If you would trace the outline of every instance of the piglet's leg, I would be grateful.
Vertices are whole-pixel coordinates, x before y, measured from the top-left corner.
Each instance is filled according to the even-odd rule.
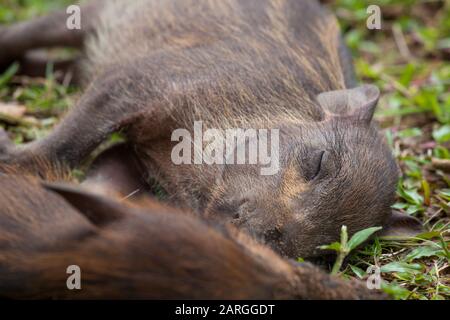
[[[64,84],[72,84],[76,85],[81,83],[80,71],[78,63],[80,59],[77,57],[65,59],[53,59],[49,58],[46,52],[39,50],[34,50],[29,52],[28,52],[19,60],[20,66],[19,75],[25,75],[31,77],[46,77],[50,64],[52,67],[53,75],[56,80]]]
[[[74,29],[72,30],[67,27],[67,20],[69,17],[65,10],[56,12],[48,15],[8,26],[0,26],[0,70],[6,67],[12,62],[19,59],[28,51],[32,49],[54,47],[56,46],[81,48],[86,36],[93,31],[93,27],[104,0],[97,0],[85,6],[81,7],[81,29]]]
[[[144,115],[148,121],[148,125],[155,128],[155,135],[159,124],[162,120],[161,115],[161,108],[156,108],[148,95],[140,98],[141,89],[137,86],[144,81],[133,69],[121,68],[115,70],[111,70],[93,81],[79,101],[62,121],[46,138],[18,147],[13,147],[7,142],[0,146],[0,163],[7,164],[17,164],[23,166],[33,165],[37,160],[52,164],[61,163],[75,168],[101,143],[112,133],[128,126]]]

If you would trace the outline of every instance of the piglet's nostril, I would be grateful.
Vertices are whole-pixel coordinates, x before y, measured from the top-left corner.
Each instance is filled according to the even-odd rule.
[[[239,214],[240,216],[247,215],[254,212],[256,209],[256,202],[251,200],[247,198],[243,198],[239,203]]]
[[[273,229],[272,229],[265,232],[264,237],[265,240],[270,243],[276,243],[281,240],[282,235],[281,231],[277,228]]]
[[[238,220],[245,220],[249,217],[249,213],[250,214],[256,210],[256,207],[255,202],[247,198],[243,198],[235,203],[235,209],[233,213],[233,219]]]
[[[238,204],[240,206],[241,206],[249,202],[249,199],[248,198],[244,198],[240,200]]]

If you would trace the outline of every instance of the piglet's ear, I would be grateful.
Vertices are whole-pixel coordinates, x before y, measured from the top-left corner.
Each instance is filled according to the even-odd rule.
[[[376,106],[380,97],[380,91],[375,85],[364,85],[351,89],[332,91],[322,93],[317,96],[317,100],[323,109],[327,117],[352,117],[368,123],[372,120]]]
[[[411,216],[401,213],[397,211],[393,210],[390,217],[384,225],[383,229],[379,235],[383,237],[413,237],[419,235],[425,231],[420,220]]]
[[[71,205],[75,208],[91,222],[95,226],[101,227],[123,218],[127,215],[126,210],[120,203],[94,193],[91,193],[72,185],[61,183],[55,183],[43,182],[42,184],[44,188],[61,196]]]

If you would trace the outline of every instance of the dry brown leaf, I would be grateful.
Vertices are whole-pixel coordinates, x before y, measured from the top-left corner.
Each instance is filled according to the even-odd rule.
[[[4,103],[0,102],[0,114],[13,118],[19,118],[23,117],[26,111],[26,107],[25,106],[12,103]]]

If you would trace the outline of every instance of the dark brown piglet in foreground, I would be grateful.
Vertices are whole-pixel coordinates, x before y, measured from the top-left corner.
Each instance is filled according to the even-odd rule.
[[[146,209],[136,208],[109,198],[90,193],[73,185],[43,183],[34,178],[0,174],[0,298],[49,299],[286,299],[381,299],[387,297],[380,292],[368,290],[363,284],[355,281],[344,281],[330,276],[307,263],[297,265],[281,258],[269,249],[256,243],[232,227],[225,228],[209,226],[193,215],[177,211],[153,202],[146,203]],[[65,270],[74,265],[81,269],[81,290],[69,290],[66,284],[69,275]]]
[[[373,226],[383,226],[389,223],[397,178],[397,167],[389,149],[385,144],[372,121],[380,90],[370,85],[356,87],[349,56],[341,39],[336,19],[314,0],[152,0],[116,1],[94,1],[82,9],[82,30],[69,30],[65,27],[67,16],[59,13],[0,29],[1,64],[25,57],[34,48],[68,45],[83,48],[85,57],[78,66],[85,81],[84,94],[73,109],[48,137],[19,148],[4,145],[0,153],[0,162],[32,165],[33,157],[76,166],[113,132],[122,130],[142,164],[142,175],[157,181],[167,192],[171,203],[208,217],[228,221],[268,244],[284,256],[309,258],[318,255],[317,246],[337,240],[341,226],[346,225],[350,233]],[[260,166],[244,165],[175,164],[172,151],[178,144],[172,140],[174,130],[181,129],[194,136],[194,121],[202,121],[203,129],[215,129],[219,133],[231,128],[279,130],[279,168],[271,175],[261,175]]]

